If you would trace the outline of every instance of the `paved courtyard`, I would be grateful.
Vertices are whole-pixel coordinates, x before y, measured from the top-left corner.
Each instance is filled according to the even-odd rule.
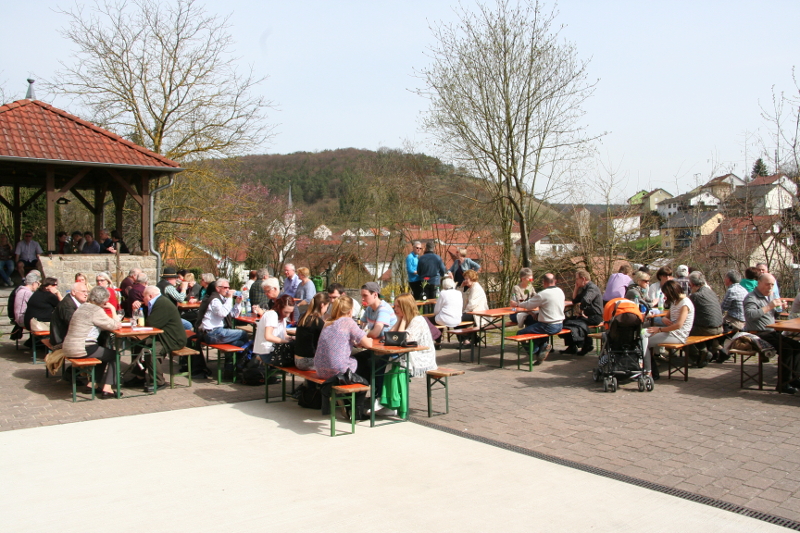
[[[617,393],[606,393],[590,377],[596,358],[593,354],[583,357],[554,355],[532,373],[517,370],[508,351],[506,369],[498,369],[497,347],[485,351],[481,365],[457,362],[457,351],[446,348],[439,353],[439,364],[466,370],[466,374],[451,379],[451,413],[430,419],[430,423],[453,432],[566,460],[730,503],[800,522],[800,397],[774,393],[775,365],[766,366],[767,384],[764,391],[740,390],[738,366],[731,362],[691,371],[689,382],[661,379],[652,393],[639,393],[633,383],[623,384]],[[263,397],[263,388],[196,381],[194,387],[163,391],[154,396],[71,404],[69,384],[55,379],[45,379],[43,365],[32,366],[30,352],[15,351],[12,342],[0,342],[0,431],[252,400]],[[427,425],[424,380],[414,380],[411,387],[412,417]],[[440,392],[436,408],[444,407]]]

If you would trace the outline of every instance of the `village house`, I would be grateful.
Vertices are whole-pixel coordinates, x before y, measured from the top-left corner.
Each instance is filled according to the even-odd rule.
[[[722,214],[716,211],[685,211],[672,216],[661,227],[661,245],[663,249],[671,252],[689,247],[702,236],[711,234],[717,228],[724,218]]]

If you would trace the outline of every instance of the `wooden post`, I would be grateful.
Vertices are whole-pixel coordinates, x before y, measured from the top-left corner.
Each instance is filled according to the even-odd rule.
[[[105,197],[106,188],[102,186],[96,186],[94,192],[94,236],[97,240],[100,231],[103,227],[103,217]]]
[[[122,187],[117,185],[111,188],[111,192],[115,207],[115,229],[121,233],[122,232],[123,222],[124,206],[127,195],[127,191]]]
[[[150,190],[149,177],[147,173],[143,172],[140,178],[138,189],[142,199],[141,208],[141,244],[143,252],[149,252],[151,243],[150,242],[150,211]]]
[[[55,224],[55,210],[56,206],[55,201],[55,173],[53,167],[48,167],[46,173],[46,182],[45,186],[46,202],[46,221],[47,241],[45,251],[52,251],[56,249]]]
[[[11,244],[14,246],[20,241],[22,236],[21,221],[21,215],[20,186],[15,184],[14,187],[14,195],[13,204],[14,208],[12,212],[13,219],[14,243]]]

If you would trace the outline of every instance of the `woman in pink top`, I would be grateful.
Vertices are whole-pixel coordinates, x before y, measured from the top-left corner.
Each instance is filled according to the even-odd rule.
[[[357,346],[368,348],[372,348],[372,339],[366,336],[365,332],[361,330],[351,316],[352,310],[352,299],[343,293],[332,305],[331,318],[326,323],[319,337],[314,359],[316,370],[320,378],[327,379],[348,370],[355,372],[358,365],[357,360],[351,355],[352,347]]]

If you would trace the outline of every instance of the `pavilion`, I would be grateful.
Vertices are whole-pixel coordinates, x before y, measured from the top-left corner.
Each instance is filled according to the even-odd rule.
[[[0,106],[0,187],[10,187],[12,192],[8,198],[0,193],[0,203],[10,210],[13,216],[12,246],[22,236],[21,215],[44,193],[46,200],[46,246],[42,243],[45,252],[55,250],[56,236],[56,203],[69,191],[94,215],[94,235],[103,227],[103,208],[109,194],[115,203],[115,227],[122,228],[123,207],[128,196],[132,197],[141,208],[141,250],[152,251],[151,198],[151,180],[163,177],[172,177],[183,170],[179,164],[106,130],[46,103],[33,99],[29,88],[29,98]],[[19,191],[23,188],[36,189],[35,194],[22,203]]]

